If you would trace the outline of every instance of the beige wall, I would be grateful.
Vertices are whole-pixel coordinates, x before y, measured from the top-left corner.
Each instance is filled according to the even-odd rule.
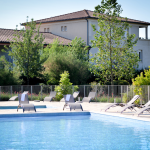
[[[134,48],[137,52],[138,54],[140,50],[141,52],[142,50],[142,59],[139,63],[139,69],[138,67],[139,70],[143,69],[148,68],[149,65],[150,67],[150,40],[144,40],[146,39],[142,40],[138,40],[138,41],[135,47]]]
[[[86,20],[77,20],[75,21],[66,21],[51,23],[47,23],[41,24],[40,28],[40,32],[44,32],[44,28],[49,28],[51,33],[67,38],[72,40],[73,39],[77,36],[79,38],[81,37],[86,43],[87,41],[87,24]],[[67,31],[61,31],[61,26],[67,26]]]
[[[142,52],[142,59],[139,63],[139,67],[138,68],[139,70],[143,69],[148,68],[149,65],[150,67],[150,40],[146,39],[139,39],[139,28],[141,26],[140,24],[131,24],[131,27],[129,31],[130,34],[134,34],[136,35],[135,39],[136,37],[138,40],[136,46],[134,46],[134,50],[136,50],[139,55],[139,52]],[[147,25],[142,25],[144,27],[144,26],[147,27]]]
[[[78,39],[80,36],[87,44],[87,22],[84,18],[83,20],[69,21],[56,22],[46,23],[41,24],[40,28],[40,32],[44,32],[44,28],[49,28],[49,32],[53,33],[60,36],[73,40],[77,35]],[[141,62],[139,62],[139,68],[137,69],[141,69],[148,68],[149,65],[150,67],[150,40],[138,40],[138,41],[135,47],[133,49],[137,51],[138,54],[142,49],[142,58],[143,58]],[[89,33],[89,45],[91,45],[91,40],[94,40],[94,34],[97,33],[93,31],[91,24],[97,25],[96,26],[97,30],[99,29],[97,20],[93,19],[88,19],[89,27],[88,29]],[[136,36],[137,37],[134,37],[139,39],[139,28],[140,24],[131,24],[131,26],[129,30],[129,34],[135,34]],[[91,48],[90,52],[93,56],[98,50],[98,48]],[[61,31],[61,26],[67,26],[67,31]]]

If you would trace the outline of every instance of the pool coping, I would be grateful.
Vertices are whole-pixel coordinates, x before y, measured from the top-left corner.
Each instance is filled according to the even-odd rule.
[[[0,114],[0,118],[5,118],[20,117],[47,117],[50,116],[48,117],[52,116],[50,117],[55,116],[81,116],[86,115],[90,115],[92,114],[88,111],[83,111],[85,112],[57,112],[43,113],[26,113],[12,114]]]
[[[132,115],[133,116],[129,116],[117,113],[116,114],[112,113],[104,112],[96,112],[92,111],[89,113],[93,113],[105,115],[117,117],[129,119],[143,121],[150,122],[149,120],[146,119],[148,118],[141,118],[138,116],[139,117]]]
[[[3,109],[17,109],[18,107],[18,105],[14,106],[0,106],[0,110]],[[36,109],[37,108],[47,108],[47,106],[45,105],[34,105]],[[18,109],[22,109],[22,107],[21,107]]]

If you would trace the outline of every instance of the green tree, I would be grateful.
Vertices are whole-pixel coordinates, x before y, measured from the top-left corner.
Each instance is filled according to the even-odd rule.
[[[61,100],[59,99],[63,98],[63,95],[70,94],[72,94],[72,82],[71,84],[69,77],[69,73],[67,71],[63,71],[65,72],[59,75],[61,76],[59,83],[59,87],[58,85],[55,89],[56,93],[57,91],[56,98],[56,99]]]
[[[46,46],[48,47],[44,48],[43,52],[41,56],[41,58],[43,61],[44,63],[51,55],[55,54],[53,55],[56,55],[60,53],[68,52],[68,48],[65,44],[64,46],[63,43],[59,43],[61,42],[57,39],[54,39],[53,43]]]
[[[39,26],[37,30],[36,29],[36,23],[35,23],[32,18],[31,22],[28,22],[26,25],[26,30],[23,29],[19,31],[17,29],[16,32],[14,35],[13,41],[10,43],[11,51],[8,52],[11,57],[13,58],[13,62],[19,69],[22,74],[27,77],[27,82],[29,85],[29,78],[33,78],[34,76],[38,76],[43,69],[42,62],[42,61],[40,58],[42,51],[43,47],[43,43],[44,39],[43,35],[39,33]]]
[[[140,75],[139,74],[136,78],[132,79],[132,85],[134,86],[134,90],[135,94],[140,95],[141,99],[144,101],[146,101],[148,97],[148,92],[147,87],[149,87],[144,85],[150,85],[150,65],[148,70],[144,70],[144,72],[141,72]]]
[[[50,44],[45,48],[44,49],[42,56],[41,56],[44,61],[46,61],[51,54],[55,54],[62,53],[66,52],[67,54],[71,54],[69,53],[73,54],[76,59],[81,59],[79,60],[87,61],[88,59],[88,46],[86,46],[86,43],[80,38],[74,37],[76,38],[72,40],[70,44],[69,42],[68,45],[63,45],[63,43],[59,43],[61,42],[57,39],[54,40],[52,44]]]
[[[7,85],[17,85],[22,83],[22,80],[18,77],[20,77],[20,71],[19,73],[17,66],[16,68],[15,66],[13,70],[9,69],[12,68],[12,64],[8,62],[5,58],[5,56],[1,56],[0,58],[0,62],[2,62],[2,65],[5,67],[1,69],[0,67],[0,86]]]
[[[60,79],[60,74],[64,72],[65,70],[69,72],[70,76],[70,79],[72,83],[77,85],[80,84],[86,84],[87,82],[87,81],[91,75],[88,69],[89,65],[88,60],[88,54],[87,56],[88,49],[86,46],[86,45],[81,38],[75,38],[68,46],[62,45],[64,43],[60,43],[57,38],[52,44],[51,44],[47,46],[44,50],[42,57],[43,60],[45,60],[44,65],[45,69],[44,73],[47,74],[47,80],[48,80],[47,84],[58,84]]]
[[[76,58],[81,60],[86,61],[88,60],[88,46],[86,46],[86,43],[80,38],[74,37],[76,38],[72,40],[69,46],[68,50],[73,53],[76,57]]]
[[[127,18],[123,18],[119,16],[122,11],[121,7],[117,2],[117,0],[102,0],[101,2],[101,6],[99,5],[95,7],[95,16],[98,16],[98,23],[99,29],[98,31],[94,25],[92,25],[93,29],[96,33],[94,36],[95,40],[91,40],[92,44],[92,47],[98,47],[98,53],[96,53],[94,57],[91,58],[92,65],[91,66],[91,70],[94,74],[104,78],[106,82],[107,81],[111,81],[111,85],[113,85],[113,80],[115,79],[119,80],[123,78],[126,79],[132,78],[134,72],[136,67],[138,66],[138,61],[139,61],[137,52],[133,50],[133,46],[137,43],[137,39],[135,39],[135,35],[133,34],[129,34],[129,29],[130,25],[127,22]]]
[[[70,76],[70,80],[74,85],[87,84],[87,82],[91,75],[89,69],[88,71],[89,66],[87,61],[83,61],[79,59],[76,59],[73,54],[66,54],[65,52],[63,53],[51,54],[47,60],[44,64],[45,69],[44,73],[47,74],[47,84],[52,84],[56,85],[59,84],[60,76],[60,74],[64,72],[65,70],[69,72]]]

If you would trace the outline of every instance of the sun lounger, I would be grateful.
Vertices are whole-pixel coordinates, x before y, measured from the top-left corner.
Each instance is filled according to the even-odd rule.
[[[68,104],[71,112],[71,110],[75,110],[78,109],[83,111],[82,105],[77,103],[72,103]]]
[[[54,92],[53,90],[51,93],[50,91],[50,96],[49,97],[45,97],[43,101],[43,102],[46,101],[50,101],[50,103],[52,99],[55,98],[56,94],[55,90]]]
[[[139,107],[141,107],[134,115],[138,116],[144,112],[144,111],[148,111],[150,114],[150,105],[149,107],[150,103],[150,99],[145,105],[141,106]]]
[[[146,107],[142,108],[134,114],[134,115],[138,116],[144,112],[144,111],[148,111],[150,114],[150,106],[148,107]]]
[[[112,107],[120,106],[124,106],[120,112],[121,112],[127,109],[127,108],[132,109],[133,108],[133,104],[140,96],[139,95],[135,95],[126,105],[122,103],[113,103],[106,106],[105,108],[101,109],[101,111],[104,110],[105,112]],[[130,106],[131,106],[131,107],[130,108]]]
[[[29,104],[28,96],[27,92],[26,94],[18,94],[19,104],[17,110],[17,112],[19,108],[22,107],[23,108],[23,112],[26,111],[34,110],[36,113],[36,109],[34,105],[33,104]]]
[[[131,111],[134,110],[136,111],[135,106],[135,104],[133,104],[140,96],[139,95],[135,95],[132,99],[131,101],[130,101],[123,107],[118,111],[117,112],[123,113],[126,109],[130,109]]]
[[[73,97],[74,99],[77,98],[80,92],[78,91],[77,91],[73,93]],[[63,98],[59,101],[61,102],[65,102],[65,99]]]
[[[31,111],[32,110],[36,112],[35,106],[32,104],[24,104],[22,105],[23,111],[23,112],[26,111]]]
[[[69,111],[79,109],[83,111],[82,105],[81,104],[77,104],[75,103],[73,95],[69,94],[65,95],[64,96],[65,102],[65,106],[64,104],[63,111],[65,108],[69,108],[71,110]]]
[[[9,99],[11,101],[15,101],[18,97],[19,96],[14,96]]]
[[[11,101],[15,101],[18,97],[19,96],[14,96],[9,99]],[[27,94],[28,92],[29,91],[25,91],[21,94]]]
[[[133,108],[136,112],[135,105],[136,104],[130,104],[132,105],[127,105],[121,108],[122,109],[116,112],[118,112],[123,113],[126,109],[130,109],[132,112]]]
[[[89,97],[85,97],[81,100],[83,101],[76,101],[76,103],[78,103],[89,102],[90,104],[90,102],[94,97],[95,99],[96,93],[97,92],[90,92],[88,96]]]

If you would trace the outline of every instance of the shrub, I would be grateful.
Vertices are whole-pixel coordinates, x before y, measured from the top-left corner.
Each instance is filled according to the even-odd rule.
[[[114,98],[116,99],[116,103],[121,103],[121,98],[117,97],[118,98]]]
[[[111,103],[115,102],[114,101],[114,98],[109,98],[108,102]]]
[[[116,85],[129,85],[129,82],[125,80],[113,80],[113,84]],[[111,82],[106,82],[106,85],[111,85]]]
[[[127,93],[123,93],[123,103],[127,103],[128,101]]]
[[[69,75],[68,71],[63,71],[65,72],[60,75],[61,77],[59,82],[60,82],[59,86],[56,87],[55,90],[57,92],[56,97],[57,100],[61,100],[59,99],[63,98],[63,95],[70,94],[72,94],[72,83],[70,82]],[[75,86],[74,89],[77,90],[77,86]]]
[[[22,83],[22,81],[18,78],[20,77],[16,76],[15,72],[14,74],[9,71],[8,71],[4,69],[0,69],[0,86],[5,85],[5,86],[8,85],[17,85]]]
[[[134,104],[139,105],[140,105],[140,99],[137,99],[134,103]]]
[[[70,53],[68,54],[64,52],[65,53],[61,53],[55,54],[56,53],[51,54],[47,60],[44,64],[45,68],[45,72],[43,73],[47,74],[47,84],[57,85],[59,84],[60,76],[64,71],[68,71],[70,76],[70,82],[76,85],[86,84],[91,75],[88,69],[88,62],[80,60],[81,59],[76,59],[73,54]]]
[[[105,96],[104,96],[100,98],[100,102],[107,102],[108,100],[109,99]]]
[[[132,82],[134,86],[135,86],[134,91],[137,95],[140,95],[140,98],[144,101],[148,100],[147,99],[148,91],[146,90],[145,89],[143,85],[150,85],[150,67],[149,65],[149,70],[144,70],[144,74],[143,72],[139,73],[141,74],[139,75],[134,79],[132,79]]]
[[[126,103],[132,99],[135,94],[134,91],[134,86],[133,85],[129,86],[127,87],[129,87],[128,94],[127,96],[127,93],[122,93],[123,95],[123,103]]]

